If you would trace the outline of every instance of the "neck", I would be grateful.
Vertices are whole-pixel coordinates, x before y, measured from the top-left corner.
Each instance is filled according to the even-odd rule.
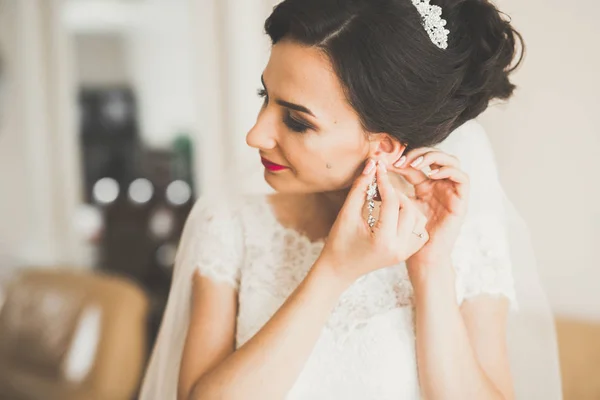
[[[343,190],[327,192],[321,192],[316,194],[316,199],[320,207],[326,211],[328,215],[330,215],[333,222],[339,213],[349,193],[349,189],[343,189]]]

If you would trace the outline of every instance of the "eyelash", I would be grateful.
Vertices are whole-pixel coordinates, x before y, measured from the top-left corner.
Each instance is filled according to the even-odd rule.
[[[293,118],[288,110],[286,110],[283,122],[284,122],[287,127],[291,130],[295,132],[301,133],[305,133],[309,129],[311,129],[311,127],[305,123]],[[264,99],[264,106],[268,103],[269,96],[265,89],[261,88],[257,92],[258,96]]]
[[[265,102],[269,101],[268,100],[268,95],[265,89],[259,88],[257,91],[258,96],[265,99]]]
[[[296,132],[301,133],[305,133],[310,127],[308,126],[304,123],[293,118],[288,110],[287,109],[285,114],[284,121],[284,122],[288,128]]]

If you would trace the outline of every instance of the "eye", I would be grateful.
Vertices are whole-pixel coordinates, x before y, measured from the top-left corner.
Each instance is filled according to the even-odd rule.
[[[284,118],[284,122],[288,128],[292,130],[293,131],[300,133],[304,133],[309,129],[311,129],[311,126],[298,119],[293,118],[289,111],[286,111],[285,114]]]

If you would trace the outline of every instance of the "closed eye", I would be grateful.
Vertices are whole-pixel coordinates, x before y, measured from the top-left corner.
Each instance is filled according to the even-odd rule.
[[[301,133],[305,133],[308,129],[312,129],[312,126],[299,119],[293,117],[290,112],[289,110],[286,110],[284,118],[284,122],[289,129],[296,132]]]
[[[286,109],[283,121],[286,126],[291,130],[295,132],[302,133],[306,132],[309,129],[314,129],[312,125],[305,122],[298,118],[293,117],[289,109]],[[269,98],[267,91],[263,88],[259,88],[257,91],[257,95],[262,98],[264,98],[264,102],[263,107],[268,104]]]

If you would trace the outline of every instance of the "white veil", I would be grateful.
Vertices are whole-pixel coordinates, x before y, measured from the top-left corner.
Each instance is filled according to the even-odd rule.
[[[508,339],[511,368],[515,386],[516,398],[520,400],[557,400],[562,398],[558,350],[553,317],[539,279],[534,253],[527,226],[502,191],[502,201],[507,219],[507,231],[518,305],[518,310],[511,310],[508,331]],[[170,295],[159,333],[144,380],[140,396],[140,400],[175,400],[180,361],[189,321],[191,286],[191,278],[195,268],[190,258],[194,254],[193,247],[197,245],[192,238],[198,222],[195,217],[202,204],[197,204],[192,211],[185,228],[177,254]],[[473,144],[460,138],[470,138],[469,134],[456,134],[460,130],[483,130],[481,126],[474,121],[470,121],[452,133],[453,141],[452,146],[468,147]],[[248,172],[240,172],[240,176],[244,176]]]
[[[195,270],[194,259],[195,234],[198,222],[197,216],[202,207],[200,199],[193,208],[186,223],[177,252],[170,291],[168,300],[159,331],[142,384],[139,399],[144,400],[176,400],[179,370],[181,358],[190,318],[192,277]]]
[[[511,258],[513,262],[513,272],[519,309],[511,312],[508,327],[508,344],[511,367],[517,399],[546,400],[562,399],[561,377],[554,317],[539,279],[535,257],[527,226],[506,196],[503,197],[508,223],[508,234]]]

